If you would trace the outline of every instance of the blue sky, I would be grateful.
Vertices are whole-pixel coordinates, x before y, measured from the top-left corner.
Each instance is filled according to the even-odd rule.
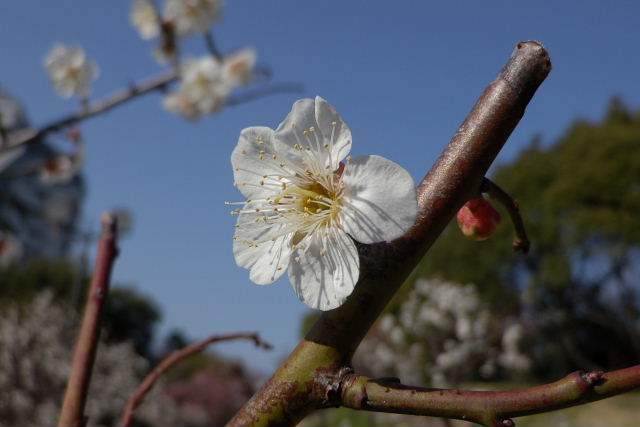
[[[497,161],[507,162],[538,133],[549,144],[574,118],[598,119],[613,94],[620,95],[629,106],[640,109],[640,25],[640,3],[633,1],[526,2],[508,1],[266,1],[228,0],[224,21],[213,30],[223,53],[244,46],[256,46],[259,62],[272,67],[275,81],[303,83],[306,97],[323,96],[339,110],[354,135],[353,155],[378,154],[400,163],[419,181],[442,150],[486,85],[493,79],[519,40],[539,39],[549,50],[554,68],[528,108],[527,112]],[[222,344],[217,348],[225,354],[246,359],[249,366],[268,371],[295,346],[306,307],[298,301],[286,278],[266,288],[250,283],[247,271],[234,265],[231,249],[234,219],[223,202],[243,200],[232,184],[230,155],[241,129],[262,124],[275,128],[287,114],[298,95],[277,95],[224,110],[193,124],[162,111],[160,94],[149,94],[107,114],[84,123],[82,127],[88,146],[86,173],[89,191],[84,212],[84,224],[95,226],[102,211],[123,205],[135,214],[134,233],[124,241],[114,274],[115,282],[129,284],[156,300],[164,313],[160,336],[175,327],[194,337],[241,330],[256,330],[276,346],[274,352],[262,353],[245,343]],[[52,2],[24,0],[4,3],[0,17],[0,84],[24,103],[34,124],[44,123],[76,108],[74,101],[62,100],[54,93],[41,64],[54,42],[81,44],[102,69],[93,89],[97,99],[135,80],[162,72],[151,56],[152,44],[141,40],[128,22],[129,1],[59,0]],[[194,36],[187,40],[183,49],[197,56],[205,51],[203,41]]]

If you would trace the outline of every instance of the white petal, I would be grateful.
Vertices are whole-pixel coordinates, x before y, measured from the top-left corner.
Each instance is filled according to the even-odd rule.
[[[253,222],[257,215],[251,214],[240,214],[237,222],[241,226],[234,237],[233,248],[234,255],[237,265],[250,270],[250,280],[259,285],[271,284],[281,276],[286,270],[291,258],[291,250],[290,246],[291,234],[281,234],[282,226],[274,225],[267,225]],[[261,242],[256,246],[248,242]]]
[[[292,148],[297,144],[310,148],[321,163],[323,167],[329,165],[333,171],[338,168],[339,162],[347,156],[351,148],[351,132],[334,107],[321,97],[317,97],[313,100],[308,98],[299,100],[295,102],[290,113],[275,131],[276,139]],[[300,152],[295,153],[298,162],[306,162],[307,158]],[[305,135],[304,131],[315,130]]]
[[[311,308],[318,309],[325,311],[339,307],[352,292],[359,277],[359,261],[357,249],[352,239],[340,230],[332,229],[324,232],[317,232],[310,236],[306,253],[301,248],[292,253],[292,258],[300,257],[299,261],[294,261],[290,263],[288,275],[291,282],[299,299]]]
[[[345,188],[343,195],[343,207],[341,214],[343,229],[356,240],[363,243],[371,243],[391,240],[402,235],[414,224],[417,214],[417,203],[415,183],[409,173],[399,165],[383,157],[373,155],[353,158],[345,167],[342,178]]]
[[[245,197],[252,199],[266,197],[272,194],[271,188],[267,183],[275,184],[273,178],[263,178],[264,176],[276,175],[283,172],[278,166],[278,163],[272,159],[273,152],[272,137],[274,131],[267,127],[250,127],[242,130],[237,145],[232,154],[231,159],[232,166],[234,170],[234,180],[239,190]],[[261,181],[265,184],[260,185]]]

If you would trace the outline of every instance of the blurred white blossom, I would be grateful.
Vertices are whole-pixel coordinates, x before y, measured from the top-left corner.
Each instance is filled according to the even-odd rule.
[[[196,32],[203,33],[207,31],[211,23],[222,20],[222,0],[168,0],[165,5],[164,16],[165,20],[173,23],[176,33],[181,36],[185,36]]]
[[[75,332],[73,326],[75,319],[71,311],[54,303],[51,292],[43,292],[26,306],[9,305],[5,304],[0,307],[0,396],[0,426],[27,425],[47,426],[56,424],[68,376]],[[129,343],[109,344],[102,342],[99,347],[86,407],[90,425],[115,425],[123,410],[126,400],[137,387],[147,368],[147,362],[136,354]],[[161,426],[165,425],[194,424],[202,425],[202,414],[190,410],[185,412],[166,396],[162,394],[162,384],[158,384],[136,412],[136,417],[142,424]]]
[[[132,9],[130,17],[131,22],[139,33],[142,39],[148,40],[158,36],[160,31],[160,19],[156,10],[153,0],[133,0]]]
[[[164,100],[164,106],[168,111],[182,115],[191,120],[195,120],[206,114],[217,112],[225,103],[231,87],[223,78],[222,67],[219,61],[210,56],[205,56],[199,59],[186,60],[182,66],[180,84],[178,90],[167,95]]]
[[[48,72],[51,80],[55,88],[62,97],[68,98],[75,95],[85,99],[91,92],[90,83],[99,75],[99,69],[95,62],[88,60],[82,48],[75,46],[67,46],[60,44],[56,44],[45,59],[44,65]]]
[[[518,322],[513,323],[502,332],[499,321],[493,319],[486,305],[481,301],[474,285],[463,285],[437,280],[421,280],[416,281],[414,289],[401,306],[397,315],[386,313],[371,331],[356,353],[355,362],[375,376],[397,376],[410,383],[425,383],[440,387],[449,387],[478,376],[487,378],[493,376],[499,368],[509,371],[525,372],[530,367],[530,359],[519,350],[523,329]]]
[[[257,56],[256,50],[251,47],[247,47],[236,51],[226,56],[223,61],[223,80],[232,87],[244,86],[250,83],[252,79]]]
[[[46,162],[40,169],[40,173],[39,175],[41,182],[52,185],[57,184],[65,184],[72,180],[79,172],[84,162],[84,148],[82,143],[76,144],[76,151],[71,154],[63,154],[52,158]]]

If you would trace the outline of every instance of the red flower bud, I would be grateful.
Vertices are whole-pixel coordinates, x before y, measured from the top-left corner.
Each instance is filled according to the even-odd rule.
[[[464,204],[457,214],[457,222],[463,234],[469,239],[478,241],[487,239],[494,234],[501,220],[501,216],[488,201],[481,197],[470,200]]]

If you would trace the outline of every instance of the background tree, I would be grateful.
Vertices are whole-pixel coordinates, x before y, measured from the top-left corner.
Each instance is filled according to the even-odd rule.
[[[498,168],[493,179],[518,198],[532,245],[528,255],[505,252],[514,231],[506,224],[492,240],[479,243],[466,240],[454,225],[450,226],[416,270],[410,283],[419,277],[437,277],[462,283],[474,282],[494,313],[504,316],[521,315],[532,337],[530,353],[535,359],[535,372],[540,379],[551,379],[575,369],[613,369],[635,364],[640,356],[640,339],[636,326],[639,316],[637,260],[640,241],[640,161],[640,113],[629,111],[619,99],[613,99],[603,119],[598,124],[578,119],[559,140],[545,148],[537,138],[511,162]]]

